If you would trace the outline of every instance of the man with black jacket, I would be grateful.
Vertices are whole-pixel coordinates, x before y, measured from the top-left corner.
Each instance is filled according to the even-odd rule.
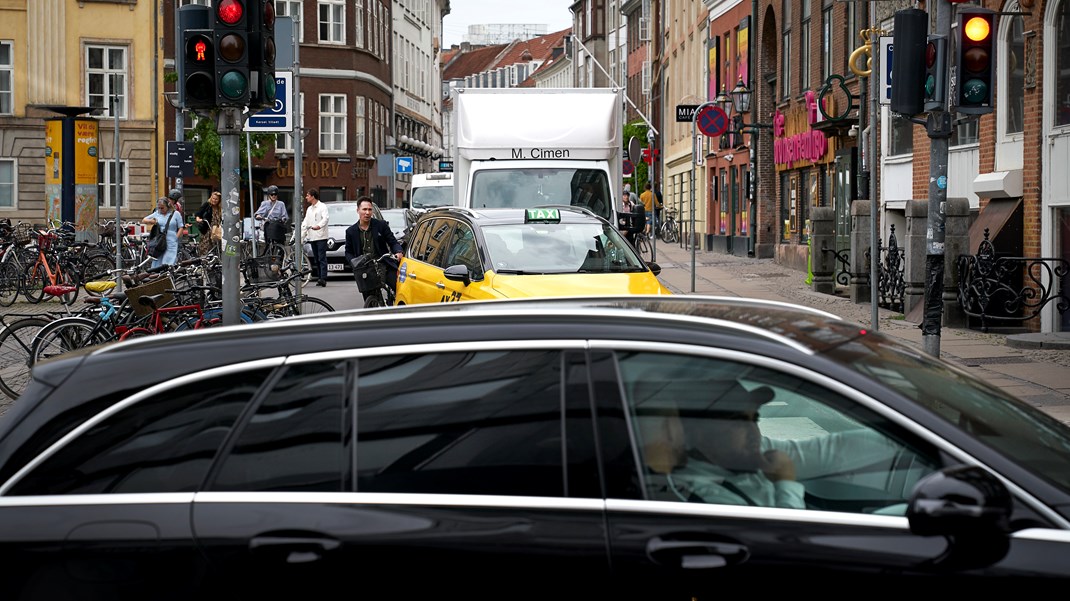
[[[362,255],[368,255],[373,259],[377,259],[384,254],[392,251],[399,264],[404,256],[402,246],[397,240],[388,222],[372,218],[374,204],[370,197],[364,196],[358,200],[358,221],[346,229],[345,244],[345,260],[350,266]],[[396,265],[385,274],[386,282],[392,289],[396,289],[396,279],[397,275]]]

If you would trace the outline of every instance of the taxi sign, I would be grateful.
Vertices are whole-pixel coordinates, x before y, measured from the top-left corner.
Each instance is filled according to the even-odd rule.
[[[525,223],[540,222],[560,222],[560,211],[557,209],[541,208],[534,208],[530,209],[526,209]]]

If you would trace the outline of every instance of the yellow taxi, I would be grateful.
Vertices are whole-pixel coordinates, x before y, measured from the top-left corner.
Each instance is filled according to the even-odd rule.
[[[582,207],[549,206],[525,209],[474,209],[455,207],[435,208],[421,215],[408,240],[406,256],[399,267],[396,294],[397,305],[509,298],[616,294],[672,294],[656,278],[661,269],[654,263],[646,264],[614,226]]]

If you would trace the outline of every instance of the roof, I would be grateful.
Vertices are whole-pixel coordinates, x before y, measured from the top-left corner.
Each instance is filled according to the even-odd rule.
[[[443,62],[446,66],[443,72],[443,80],[463,79],[464,77],[520,63],[535,61],[543,63],[551,59],[554,49],[560,47],[564,38],[571,32],[571,27],[527,40],[516,40],[508,44],[479,47],[465,52],[463,48],[452,48],[443,56]]]
[[[498,56],[508,45],[494,45],[474,49],[467,52],[458,52],[447,65],[443,72],[442,80],[462,79],[467,76],[483,72],[494,68],[493,63]]]

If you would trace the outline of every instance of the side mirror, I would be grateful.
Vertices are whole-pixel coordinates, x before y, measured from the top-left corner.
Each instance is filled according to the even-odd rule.
[[[925,536],[945,536],[948,540],[948,547],[941,556],[933,559],[933,567],[950,570],[973,569],[988,566],[1002,559],[1009,549],[1012,498],[1006,486],[990,472],[975,466],[954,466],[933,473],[918,481],[914,488],[906,512],[911,533]]]
[[[464,286],[468,286],[471,282],[470,275],[467,266],[461,264],[456,265],[451,265],[444,270],[444,274],[447,280],[462,282]]]
[[[658,263],[651,261],[647,261],[646,263],[648,267],[655,276],[659,276],[661,272],[661,268]]]

